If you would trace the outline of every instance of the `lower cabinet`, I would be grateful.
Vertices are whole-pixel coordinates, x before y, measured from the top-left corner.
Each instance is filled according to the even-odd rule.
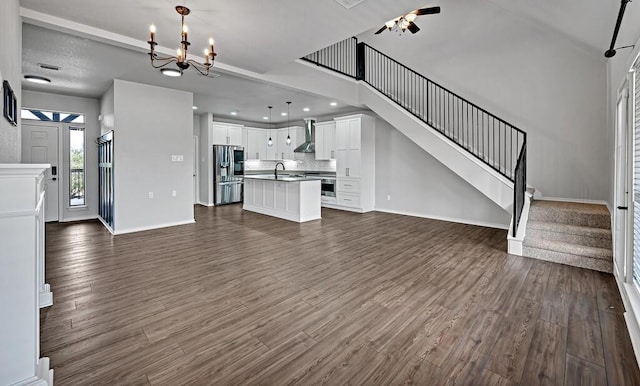
[[[320,180],[314,180],[286,181],[268,179],[250,178],[246,177],[244,181],[244,198],[243,209],[296,222],[304,222],[321,218],[320,187]]]

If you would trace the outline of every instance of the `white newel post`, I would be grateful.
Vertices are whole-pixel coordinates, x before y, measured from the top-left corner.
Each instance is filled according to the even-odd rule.
[[[44,172],[51,166],[47,164],[0,164],[0,385],[53,385],[53,370],[49,369],[49,358],[40,358],[39,310],[41,306],[52,304],[52,295],[44,279],[44,203],[45,199],[44,184]]]

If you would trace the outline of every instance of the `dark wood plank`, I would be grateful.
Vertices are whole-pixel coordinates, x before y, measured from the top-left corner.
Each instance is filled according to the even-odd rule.
[[[583,386],[601,386],[607,384],[606,373],[605,369],[602,367],[576,357],[567,354],[566,359],[565,377],[564,384],[566,386],[580,385]]]
[[[41,311],[41,355],[50,357],[58,384],[334,384],[338,385],[417,384],[529,385],[534,384],[599,384],[607,376],[611,385],[637,384],[640,375],[622,316],[622,305],[612,276],[506,254],[506,231],[375,212],[362,214],[323,209],[323,220],[299,224],[242,211],[238,204],[213,208],[195,207],[197,223],[112,237],[97,221],[47,225],[47,279],[54,291],[55,305]]]
[[[567,328],[548,322],[539,319],[536,323],[531,345],[521,383],[524,385],[562,385],[564,382],[564,376],[566,357]]]
[[[635,356],[627,354],[633,351],[623,315],[617,314],[605,311],[600,311],[600,317],[607,378],[609,385],[640,385],[640,374],[634,370],[638,368]]]

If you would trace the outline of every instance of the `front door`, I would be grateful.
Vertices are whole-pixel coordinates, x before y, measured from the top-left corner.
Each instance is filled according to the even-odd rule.
[[[45,221],[59,221],[59,180],[60,176],[59,149],[59,126],[50,124],[42,125],[27,124],[22,123],[22,163],[51,164],[51,168],[47,172],[45,176],[45,189],[46,193],[45,210]]]

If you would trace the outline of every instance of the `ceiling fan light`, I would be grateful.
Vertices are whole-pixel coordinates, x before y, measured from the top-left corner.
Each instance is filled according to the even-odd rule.
[[[417,16],[415,13],[410,13],[406,15],[405,15],[404,19],[410,22],[414,22]]]
[[[396,21],[394,20],[390,20],[385,23],[385,26],[390,29],[393,28],[393,27],[396,23]]]

